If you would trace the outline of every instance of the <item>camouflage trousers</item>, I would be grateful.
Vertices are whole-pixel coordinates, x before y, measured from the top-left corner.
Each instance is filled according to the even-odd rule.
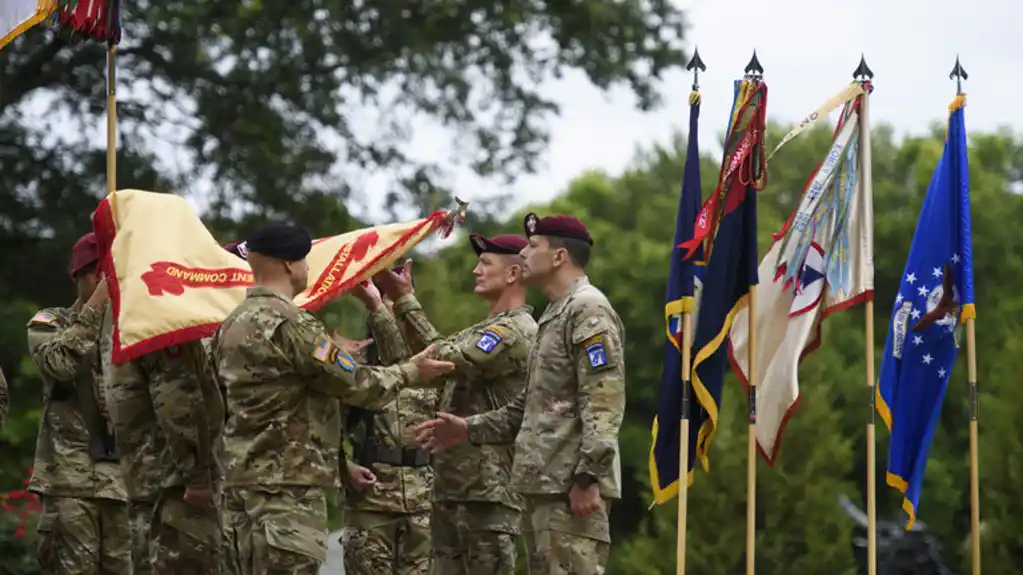
[[[517,547],[521,512],[497,503],[479,502],[435,502],[433,506],[432,529],[437,575],[515,575]]]
[[[584,519],[573,517],[567,495],[549,496],[526,495],[527,505],[523,533],[529,555],[529,575],[604,575],[610,548],[609,505],[606,500],[600,509]]]
[[[75,575],[79,574],[128,575],[132,574],[128,509],[126,503],[112,500],[46,496],[42,495],[43,508],[38,525],[39,540],[38,559],[43,574]]]
[[[149,552],[153,573],[157,575],[172,575],[183,573],[194,575],[220,575],[221,529],[218,510],[214,507],[198,508],[184,501],[184,487],[176,487],[163,490],[154,508],[150,528],[150,541]]]
[[[428,511],[410,514],[348,510],[345,519],[346,527],[341,540],[346,575],[430,575],[434,572],[430,533],[430,515]]]
[[[135,501],[128,504],[131,556],[134,575],[149,575],[153,573],[150,555],[150,529],[155,503],[146,501]]]
[[[226,488],[224,495],[223,519],[229,554],[229,566],[225,570],[238,575],[317,575],[321,564],[326,560],[327,512],[324,490],[320,487],[276,486]]]

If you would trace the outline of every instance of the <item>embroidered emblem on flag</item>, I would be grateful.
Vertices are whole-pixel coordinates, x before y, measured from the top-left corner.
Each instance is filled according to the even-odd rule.
[[[330,359],[331,353],[334,348],[333,342],[326,336],[320,336],[316,341],[312,356],[319,361],[325,363]]]
[[[487,329],[476,343],[476,347],[485,353],[491,354],[492,350],[504,339],[497,329]]]

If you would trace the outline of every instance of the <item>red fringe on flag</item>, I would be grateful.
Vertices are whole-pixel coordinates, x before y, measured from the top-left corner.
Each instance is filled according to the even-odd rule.
[[[54,15],[53,26],[61,34],[70,40],[94,41],[115,45],[119,43],[121,35],[120,14],[120,0],[58,0],[58,6]]]

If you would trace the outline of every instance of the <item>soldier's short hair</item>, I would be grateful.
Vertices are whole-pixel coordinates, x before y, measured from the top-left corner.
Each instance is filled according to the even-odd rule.
[[[590,258],[592,248],[590,244],[585,241],[579,239],[553,236],[547,236],[549,244],[552,248],[557,249],[564,248],[573,264],[581,269],[586,270]]]

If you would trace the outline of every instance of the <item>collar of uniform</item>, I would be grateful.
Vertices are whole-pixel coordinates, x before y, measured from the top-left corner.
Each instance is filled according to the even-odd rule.
[[[492,320],[496,318],[509,316],[521,313],[524,313],[532,315],[533,311],[533,307],[527,304],[522,304],[522,305],[500,312],[496,313],[489,317],[487,321]]]
[[[264,286],[256,286],[247,289],[246,297],[274,297],[288,302],[293,304],[293,300],[281,292],[272,288]]]
[[[79,313],[84,306],[84,302],[79,298],[78,298],[68,310],[72,315]]]
[[[567,304],[578,291],[589,284],[588,276],[584,275],[578,278],[571,283],[567,291],[559,298],[550,302],[541,317],[541,323],[561,313]]]

